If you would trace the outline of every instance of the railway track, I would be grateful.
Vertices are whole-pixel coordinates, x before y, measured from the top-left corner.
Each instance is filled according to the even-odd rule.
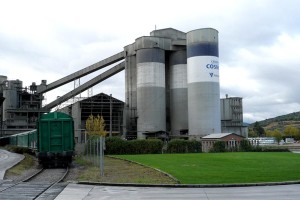
[[[59,183],[64,179],[68,172],[68,167],[63,169],[42,169],[30,177],[28,177],[25,179],[16,183],[4,182],[0,186],[0,200],[10,199],[8,200],[17,199],[54,199],[65,187],[68,183]]]

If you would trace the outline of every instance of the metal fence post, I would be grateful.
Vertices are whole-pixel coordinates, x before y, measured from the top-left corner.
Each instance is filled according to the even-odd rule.
[[[98,166],[99,162],[98,163],[99,159],[99,138],[97,138],[96,143],[97,143],[96,146],[96,168]],[[100,165],[99,166],[100,168]]]
[[[102,142],[102,136],[100,136],[100,175],[102,178],[103,174],[103,169],[102,165],[103,159],[102,151],[103,147]]]
[[[91,152],[92,148],[91,150],[92,146],[91,148],[91,142],[92,142],[90,138],[89,141],[89,149],[90,149],[89,153],[88,157],[89,155],[89,160],[92,164],[91,156]]]

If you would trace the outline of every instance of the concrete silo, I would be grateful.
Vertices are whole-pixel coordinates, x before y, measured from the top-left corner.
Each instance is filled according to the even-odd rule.
[[[126,85],[125,92],[125,106],[123,116],[124,114],[124,133],[127,133],[128,138],[136,133],[136,128],[137,106],[137,78],[136,57],[134,47],[134,45],[132,44],[125,47],[124,48],[125,53],[126,51],[125,64],[125,87]]]
[[[188,127],[188,115],[187,92],[187,55],[185,49],[180,51],[175,51],[170,54],[170,68],[169,73],[170,81],[169,86],[170,84],[170,108],[171,128],[171,132],[173,136],[178,135],[183,131],[187,131]]]
[[[211,28],[204,28],[191,31],[187,33],[187,71],[188,93],[188,111],[189,135],[193,137],[198,138],[213,133],[221,133],[220,99],[219,72],[219,63],[218,56],[219,58],[218,45],[218,31]]]
[[[143,139],[146,137],[144,133],[147,132],[151,132],[166,131],[166,116],[165,77],[165,51],[159,48],[146,48],[137,50],[136,58],[137,68],[137,131],[137,135],[138,139]]]

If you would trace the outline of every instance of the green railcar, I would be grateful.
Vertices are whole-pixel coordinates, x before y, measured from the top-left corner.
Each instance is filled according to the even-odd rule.
[[[17,146],[17,136],[15,135],[13,135],[9,137],[9,145],[12,145]]]
[[[40,163],[44,165],[58,165],[63,164],[63,165],[67,164],[71,162],[74,151],[74,125],[73,118],[65,113],[57,112],[53,112],[51,113],[45,114],[40,117],[37,123],[37,136],[38,140],[36,153]]]
[[[24,132],[16,135],[17,137],[17,146],[22,147],[28,148],[29,147],[28,144],[28,133],[30,132]]]
[[[36,150],[37,146],[37,130],[32,130],[34,131],[29,131],[28,134],[28,148]]]

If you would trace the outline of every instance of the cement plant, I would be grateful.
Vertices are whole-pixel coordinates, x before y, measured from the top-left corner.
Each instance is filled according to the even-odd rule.
[[[28,87],[24,87],[21,80],[11,80],[5,75],[0,76],[1,124],[1,136],[9,135],[34,129],[36,120],[44,113],[57,110],[67,113],[74,118],[75,140],[78,144],[86,142],[85,127],[85,122],[90,114],[103,116],[106,123],[106,129],[110,135],[118,135],[128,139],[137,139],[158,138],[167,139],[178,138],[198,140],[210,134],[233,133],[244,137],[248,135],[247,127],[243,125],[243,111],[242,98],[226,96],[220,100],[219,66],[218,31],[212,28],[203,28],[190,31],[186,33],[172,28],[151,31],[150,36],[143,36],[138,38],[131,44],[125,45],[124,50],[98,62],[51,83],[47,84],[46,77],[39,85],[34,82]],[[64,102],[89,89],[101,82],[118,73],[125,69],[125,102],[115,98],[111,95],[102,93],[84,98],[80,98],[68,105],[62,106]],[[111,65],[117,63],[116,65],[94,78],[44,106],[42,104],[45,93],[68,83],[77,81],[82,77]]]

